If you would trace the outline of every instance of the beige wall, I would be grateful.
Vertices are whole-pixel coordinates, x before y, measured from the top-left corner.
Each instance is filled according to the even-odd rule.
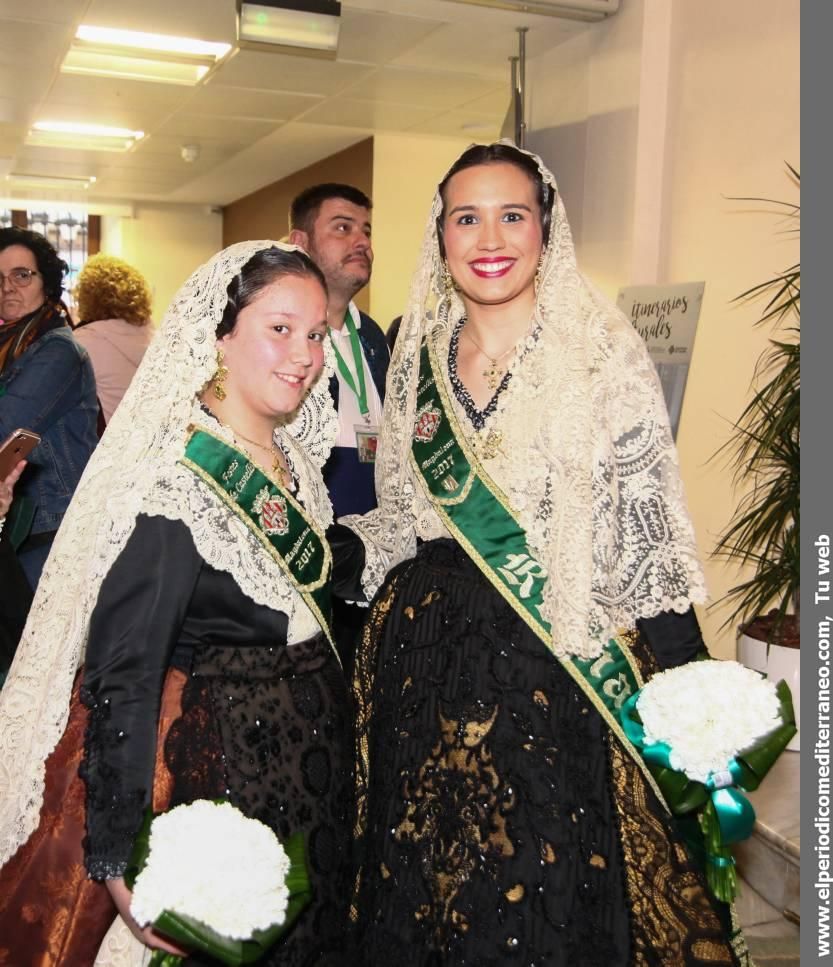
[[[289,232],[288,214],[291,201],[300,191],[317,183],[338,182],[355,186],[373,199],[374,140],[370,138],[363,141],[236,201],[223,209],[223,244],[227,246],[235,242],[250,239],[280,239]],[[371,296],[366,288],[356,296],[356,302],[360,309],[368,311]]]
[[[379,134],[226,206],[223,211],[223,240],[225,245],[247,238],[281,238],[288,230],[287,214],[292,198],[305,187],[319,182],[340,181],[355,185],[372,198],[374,266],[370,285],[357,296],[356,303],[386,329],[393,318],[403,312],[410,282],[418,256],[426,220],[437,183],[455,158],[470,144],[470,140],[405,134]],[[407,172],[407,190],[403,189],[403,172]]]
[[[581,259],[582,268],[610,296],[614,296],[629,272],[632,253],[633,216],[643,24],[643,0],[628,0],[617,15],[586,30],[544,56],[531,60],[528,67],[530,147],[541,154],[555,173]]]
[[[403,134],[379,134],[374,139],[373,196],[373,243],[375,259],[371,287],[370,314],[385,330],[394,317],[404,312],[411,278],[416,267],[426,223],[437,184],[453,162],[471,143],[471,139],[445,138]]]
[[[769,334],[752,326],[760,306],[730,306],[733,297],[799,259],[797,238],[783,233],[784,221],[765,212],[765,206],[732,201],[729,196],[759,196],[798,202],[798,194],[785,173],[785,161],[800,168],[799,105],[799,0],[734,0],[729,5],[716,0],[675,0],[672,37],[677,91],[671,106],[669,136],[672,143],[665,273],[667,280],[706,279],[706,288],[678,440],[684,477],[702,553],[708,554],[732,515],[737,498],[725,465],[711,459],[748,399],[753,367]],[[706,575],[715,602],[738,580],[738,571],[723,562],[708,562]],[[724,656],[734,655],[732,631],[717,632],[727,614],[724,607],[711,609],[704,626]]]
[[[157,325],[181,285],[192,272],[222,247],[222,216],[204,206],[188,205],[168,205],[137,202],[134,206],[134,216],[129,218],[112,215],[103,215],[101,251],[124,259],[138,268],[146,277],[153,293],[153,320]]]
[[[612,297],[623,284],[706,280],[706,288],[678,439],[684,481],[713,602],[739,579],[735,569],[709,558],[718,536],[732,516],[737,498],[726,466],[712,459],[748,399],[749,381],[767,333],[752,330],[756,308],[729,305],[732,297],[798,258],[797,240],[778,233],[779,222],[754,206],[730,201],[728,195],[750,195],[798,200],[785,173],[784,161],[799,165],[799,0],[628,0],[617,16],[531,63],[529,70],[531,143],[554,169],[573,226],[580,267]],[[734,656],[734,632],[720,629],[726,608],[699,609],[707,644],[721,658]]]

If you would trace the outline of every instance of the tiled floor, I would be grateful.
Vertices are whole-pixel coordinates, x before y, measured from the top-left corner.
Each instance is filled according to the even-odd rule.
[[[798,823],[799,805],[799,756],[794,753],[784,753],[759,789],[749,796],[757,812],[756,832],[737,852],[741,873],[748,876],[769,898],[770,902],[746,882],[742,880],[736,908],[754,960],[758,967],[796,967],[799,963],[799,927],[783,915],[784,909],[798,911],[798,865],[800,857],[800,843]]]
[[[782,938],[770,939],[754,938],[748,943],[755,967],[796,967],[800,966],[799,943],[798,938]]]
[[[748,884],[741,880],[738,898],[736,902],[736,909],[745,934],[750,943],[754,939],[769,939],[781,938],[798,941],[799,927],[785,918],[782,912],[768,903]]]

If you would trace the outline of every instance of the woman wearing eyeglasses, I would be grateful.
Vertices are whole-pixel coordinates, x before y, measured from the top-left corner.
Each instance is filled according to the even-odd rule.
[[[37,432],[42,439],[29,458],[27,467],[16,488],[14,513],[32,517],[28,535],[18,549],[18,559],[34,591],[53,540],[77,484],[96,443],[97,404],[94,374],[88,355],[72,338],[68,311],[62,301],[63,278],[69,268],[45,237],[22,228],[0,228],[0,429],[0,443],[19,427]]]

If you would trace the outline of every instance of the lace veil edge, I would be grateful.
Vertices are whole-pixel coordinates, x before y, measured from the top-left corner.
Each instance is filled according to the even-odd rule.
[[[264,240],[233,244],[196,270],[177,293],[133,380],[87,466],[53,544],[10,672],[0,695],[0,865],[6,862],[37,828],[43,796],[45,763],[66,727],[73,679],[83,660],[90,619],[102,582],[133,531],[139,512],[157,512],[184,520],[193,531],[199,551],[233,576],[243,591],[255,600],[275,606],[289,598],[266,585],[284,580],[276,564],[262,550],[258,553],[238,541],[232,515],[202,496],[208,489],[177,487],[177,463],[183,451],[188,425],[195,419],[195,398],[213,376],[216,366],[215,333],[227,302],[227,288],[232,279],[257,252],[272,247],[293,250],[297,247]],[[334,362],[325,342],[325,367],[294,419],[283,431],[294,441],[297,470],[318,517],[325,525],[332,516],[319,474],[336,436],[337,420],[327,386]]]

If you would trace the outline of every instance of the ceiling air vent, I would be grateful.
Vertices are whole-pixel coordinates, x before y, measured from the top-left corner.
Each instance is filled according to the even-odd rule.
[[[538,15],[543,15],[590,22],[599,21],[617,12],[620,5],[620,0],[446,0],[446,2],[464,3],[472,5]]]

